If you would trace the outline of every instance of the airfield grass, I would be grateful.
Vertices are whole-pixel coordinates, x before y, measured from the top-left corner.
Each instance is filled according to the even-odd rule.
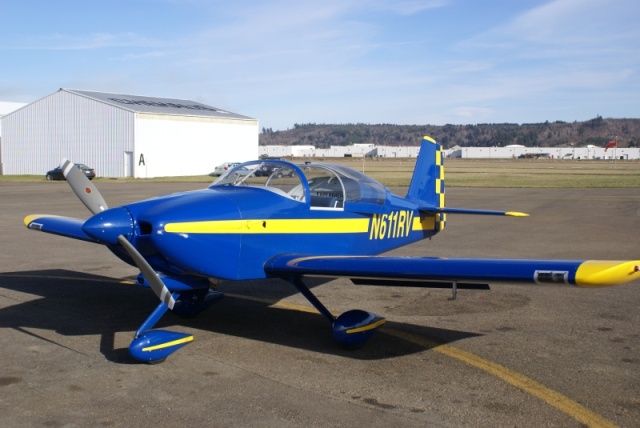
[[[518,159],[445,159],[445,178],[447,187],[510,188],[635,188],[640,187],[640,162],[624,160],[540,160]],[[389,187],[408,186],[415,164],[415,159],[364,158],[328,158],[313,160],[345,165],[371,176]],[[142,182],[195,182],[210,183],[215,178],[206,176],[166,177],[147,179],[121,179],[97,178],[93,181]],[[0,176],[0,182],[32,182],[45,181],[44,176],[5,176]],[[310,160],[309,158],[299,158],[292,161],[301,162]]]
[[[518,159],[445,159],[445,181],[447,187],[510,188],[635,188],[640,187],[640,162],[623,160],[540,160]],[[390,187],[408,185],[415,166],[415,159],[362,158],[338,159],[326,159],[327,162],[338,163],[365,173]]]
[[[595,160],[591,161],[565,160],[525,160],[445,159],[445,180],[447,187],[477,187],[482,188],[491,187],[520,188],[633,188],[640,187],[640,162],[631,161]],[[379,166],[375,161],[365,162],[365,170],[368,174],[389,186],[408,184],[415,164],[406,160],[392,165]]]

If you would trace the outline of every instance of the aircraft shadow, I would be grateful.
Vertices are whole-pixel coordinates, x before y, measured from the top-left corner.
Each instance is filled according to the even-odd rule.
[[[37,329],[53,331],[63,336],[100,335],[100,352],[110,361],[125,364],[136,363],[125,348],[115,348],[114,335],[119,332],[135,332],[159,302],[149,289],[125,283],[118,279],[67,270],[42,270],[34,271],[0,273],[0,287],[39,297],[0,309],[0,328],[10,328],[52,342],[28,330]],[[389,322],[362,348],[355,350],[344,349],[332,339],[329,322],[319,314],[293,310],[271,305],[287,295],[294,294],[293,287],[270,283],[270,294],[266,300],[251,300],[237,295],[229,296],[194,318],[182,318],[170,313],[166,314],[155,327],[177,331],[182,327],[238,337],[354,359],[373,360],[392,358],[424,351],[438,345],[476,336],[476,333],[427,327],[413,324]],[[396,332],[406,332],[425,340],[411,340]]]

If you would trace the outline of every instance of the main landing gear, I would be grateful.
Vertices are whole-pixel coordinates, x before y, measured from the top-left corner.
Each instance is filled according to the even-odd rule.
[[[300,277],[295,277],[288,279],[313,306],[327,319],[332,323],[333,336],[336,341],[345,347],[353,349],[362,346],[375,332],[380,327],[386,322],[385,318],[369,312],[361,310],[351,310],[343,313],[336,317],[326,308],[304,283]]]
[[[350,349],[358,348],[364,344],[386,320],[381,316],[362,310],[350,310],[336,317],[328,310],[303,282],[301,278],[296,277],[288,279],[307,300],[328,320],[332,323],[332,330],[334,339],[343,346]],[[153,364],[162,362],[170,355],[192,341],[193,335],[186,333],[168,331],[153,328],[163,315],[170,309],[163,299],[136,332],[134,338],[129,347],[129,352],[136,360]],[[175,314],[185,317],[193,317],[224,297],[223,293],[209,289],[209,282],[205,280],[195,282],[181,283],[172,278],[163,277],[163,282],[171,285],[174,290],[171,295],[175,301],[172,310]],[[142,274],[138,278],[138,283],[144,286],[148,285]]]

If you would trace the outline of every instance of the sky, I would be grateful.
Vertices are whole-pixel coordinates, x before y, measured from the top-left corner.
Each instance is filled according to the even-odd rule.
[[[0,0],[0,102],[34,102],[63,88],[191,100],[258,119],[260,128],[286,130],[297,124],[384,123],[418,125],[584,121],[600,115],[605,118],[640,118],[640,1],[634,0],[267,0],[163,0]]]

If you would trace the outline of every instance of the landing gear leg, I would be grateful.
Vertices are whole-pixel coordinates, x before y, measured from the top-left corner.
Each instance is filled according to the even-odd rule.
[[[361,310],[350,310],[336,317],[326,308],[304,283],[300,277],[294,277],[289,280],[312,305],[326,318],[332,323],[333,336],[336,341],[342,345],[349,348],[357,348],[363,345],[375,332],[380,327],[387,321],[384,318],[375,314]]]
[[[297,277],[290,279],[290,281],[307,300],[326,318],[333,323],[336,318],[320,301],[311,291],[304,283],[301,278]]]
[[[158,363],[164,361],[167,357],[193,340],[193,335],[186,333],[157,330],[151,330],[155,325],[170,308],[161,301],[136,332],[134,338],[129,347],[130,354],[137,360],[152,363]],[[172,311],[181,317],[193,317],[224,297],[222,293],[211,290],[207,287],[172,293],[175,303]]]
[[[136,332],[134,338],[129,347],[130,354],[137,360],[154,364],[164,361],[168,356],[193,340],[193,335],[186,333],[166,331],[164,330],[151,330],[153,327],[168,310],[168,306],[164,302],[160,302],[159,304],[144,322]],[[172,295],[176,301],[179,296],[177,292]]]

